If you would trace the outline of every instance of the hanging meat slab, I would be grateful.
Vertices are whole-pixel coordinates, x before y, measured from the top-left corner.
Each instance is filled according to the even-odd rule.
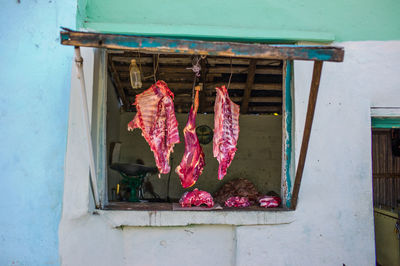
[[[214,203],[213,198],[210,193],[209,193],[205,191],[199,190],[197,188],[192,191],[185,192],[181,198],[179,202],[182,207],[191,207],[192,205],[197,206],[205,205],[210,208],[214,206]]]
[[[136,128],[140,128],[142,131],[142,136],[145,138],[154,154],[155,160],[160,173],[165,174],[170,171],[169,158],[175,144],[180,142],[178,128],[178,123],[176,119],[173,100],[174,96],[164,81],[158,81],[144,92],[136,96],[135,102],[137,113],[133,120],[128,125],[128,130],[131,131]]]
[[[219,163],[218,178],[221,181],[226,174],[228,169],[233,159],[237,149],[236,147],[239,134],[239,115],[240,107],[230,100],[228,92],[225,86],[215,88],[217,92],[214,109],[214,126],[213,149],[213,154],[217,159]]]
[[[194,105],[191,107],[187,123],[184,129],[185,149],[183,157],[181,163],[177,167],[175,171],[178,174],[183,188],[187,188],[192,186],[195,184],[202,172],[205,164],[204,154],[202,148],[199,143],[196,133],[196,125],[195,121],[199,103],[199,92],[200,91],[196,90]]]

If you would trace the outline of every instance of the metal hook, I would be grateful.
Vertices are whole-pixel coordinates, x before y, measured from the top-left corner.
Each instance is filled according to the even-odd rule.
[[[192,59],[192,67],[185,69],[191,69],[194,73],[195,74],[194,77],[192,89],[192,104],[194,104],[195,92],[195,88],[197,77],[198,79],[201,75],[200,74],[201,70],[201,66],[199,63],[202,58],[201,56],[194,56]]]
[[[185,69],[190,69],[194,72],[196,77],[200,77],[201,65],[199,63],[202,58],[203,57],[198,56],[194,56],[192,60],[192,67],[188,68]]]

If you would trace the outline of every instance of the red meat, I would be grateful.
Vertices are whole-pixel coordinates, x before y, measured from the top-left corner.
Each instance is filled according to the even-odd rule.
[[[214,206],[214,202],[212,197],[210,193],[209,193],[205,191],[198,190],[197,188],[190,192],[189,191],[184,193],[179,202],[182,207],[191,207],[192,205],[197,206],[199,206],[203,204],[210,208]]]
[[[270,196],[266,195],[259,199],[259,202],[261,207],[270,208],[277,207],[281,204],[281,200],[280,197],[276,196]]]
[[[175,144],[180,142],[178,130],[178,124],[175,115],[174,105],[173,101],[174,95],[167,86],[167,84],[163,81],[158,81],[148,89],[142,93],[137,95],[135,101],[134,105],[136,105],[137,113],[133,120],[128,125],[128,130],[131,131],[136,128],[140,128],[142,131],[142,136],[145,138],[154,154],[155,160],[160,173],[166,174],[170,171],[169,158]]]
[[[240,107],[230,100],[226,87],[222,86],[221,88],[216,88],[217,94],[214,109],[214,126],[213,149],[213,154],[217,159],[219,163],[218,178],[221,181],[226,174],[227,169],[230,165],[234,157],[239,134],[239,115]]]
[[[247,207],[251,205],[248,198],[247,197],[243,197],[235,196],[237,197],[232,197],[228,198],[225,202],[225,206],[228,207]]]
[[[177,167],[175,171],[178,174],[183,188],[187,188],[192,186],[195,184],[202,172],[205,164],[204,154],[201,146],[200,145],[195,131],[196,127],[195,121],[199,103],[198,92],[197,90],[195,96],[194,106],[192,105],[189,115],[188,121],[184,129],[185,149],[183,157],[181,163]]]

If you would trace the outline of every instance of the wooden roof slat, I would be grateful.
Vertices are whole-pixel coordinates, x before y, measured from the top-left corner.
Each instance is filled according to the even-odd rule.
[[[207,97],[206,93],[207,85],[207,77],[209,70],[208,68],[205,60],[201,60],[201,72],[200,81],[202,84],[202,90],[200,91],[199,108],[199,112],[204,112],[205,109],[207,105]]]
[[[209,74],[216,74],[220,73],[227,74],[232,72],[234,74],[246,74],[248,70],[248,67],[232,67],[232,69],[229,67],[224,67],[216,66],[209,69]],[[178,66],[159,66],[159,73],[193,73],[191,69],[187,69],[186,67]],[[255,74],[282,75],[282,67],[269,67],[267,68],[257,68]],[[129,66],[116,66],[117,71],[121,72],[125,76],[129,75]],[[153,68],[149,66],[141,66],[143,73],[148,73],[153,71]]]
[[[120,97],[123,103],[125,111],[126,110],[128,110],[130,105],[129,101],[126,97],[124,90],[124,88],[121,84],[121,81],[118,72],[115,67],[112,61],[109,64],[109,70],[116,84],[118,96]]]
[[[241,106],[240,110],[242,114],[244,114],[248,113],[248,106],[252,88],[253,88],[254,83],[255,75],[257,71],[256,66],[256,59],[252,59],[248,68],[248,71],[246,85],[244,92],[244,94],[241,102]]]
[[[190,65],[192,61],[190,57],[182,58],[160,57],[159,62],[161,64],[186,64]],[[133,56],[126,56],[118,54],[117,56],[112,56],[112,61],[120,63],[124,63],[129,64],[132,59],[136,59],[139,63],[139,55]],[[209,64],[213,66],[216,65],[230,65],[230,58],[226,58],[208,57],[207,60]],[[264,66],[279,66],[282,62],[279,60],[271,60],[266,59],[262,60],[258,60],[257,65]],[[232,59],[232,65],[248,65],[250,60],[251,59],[234,58],[236,59]],[[142,64],[148,64],[152,63],[152,59],[150,57],[146,57],[140,56],[140,60]]]
[[[251,90],[262,91],[282,91],[282,84],[254,84],[253,89]],[[184,91],[187,92],[191,90],[193,84],[187,83],[167,83],[169,87],[172,91],[176,93],[180,91]],[[127,91],[129,95],[135,95],[142,92],[150,87],[154,83],[143,83],[143,87],[140,89],[131,89],[130,86],[131,86],[129,82],[123,82],[121,85],[126,88],[130,88]],[[245,83],[230,83],[230,90],[245,90]],[[208,83],[207,86],[207,90],[213,90],[217,87],[221,87],[223,85],[228,85],[225,83]]]
[[[250,97],[248,101],[248,103],[282,103],[282,97]],[[189,95],[176,95],[174,99],[174,103],[176,104],[183,103],[190,103],[192,100],[191,95],[187,94]],[[215,102],[215,96],[207,96],[205,98],[207,102]],[[230,97],[230,99],[235,102],[240,102],[242,101],[242,97],[234,97],[236,96]]]
[[[249,106],[249,112],[254,112],[266,113],[264,112],[270,113],[274,113],[281,112],[282,108],[281,106]],[[206,108],[206,112],[213,112],[214,110],[214,106],[210,106]]]

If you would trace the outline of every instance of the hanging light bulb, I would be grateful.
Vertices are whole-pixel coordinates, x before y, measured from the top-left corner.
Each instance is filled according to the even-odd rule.
[[[131,63],[129,69],[130,75],[130,79],[131,85],[133,89],[137,89],[142,87],[141,76],[140,70],[139,69],[136,63],[136,60],[132,58]]]

